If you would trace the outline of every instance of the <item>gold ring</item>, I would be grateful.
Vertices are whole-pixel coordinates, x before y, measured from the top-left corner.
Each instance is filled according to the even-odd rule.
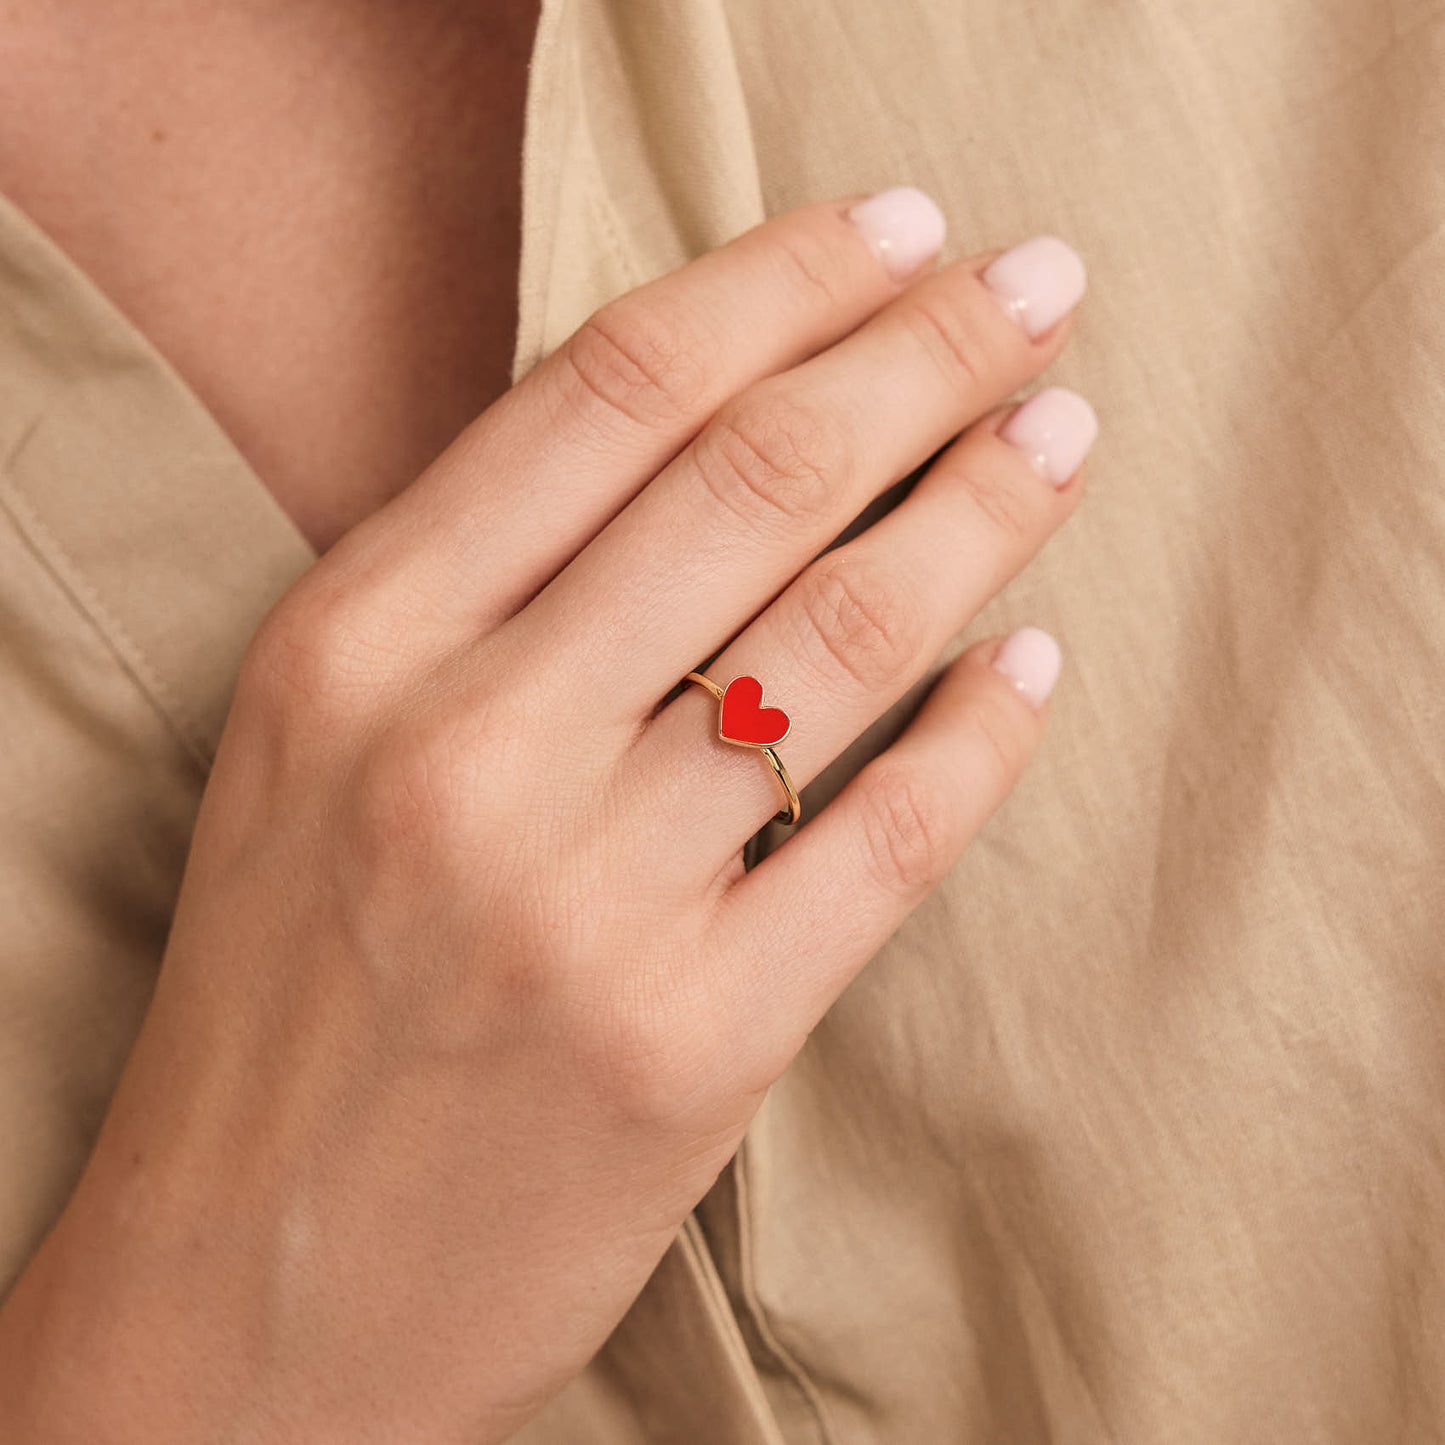
[[[762,707],[762,686],[756,678],[746,675],[737,676],[724,688],[699,672],[689,671],[685,679],[705,687],[719,701],[718,736],[722,741],[760,751],[780,781],[787,797],[787,807],[774,814],[774,821],[791,825],[796,823],[802,814],[799,796],[773,746],[787,735],[791,725],[788,715],[780,707]]]

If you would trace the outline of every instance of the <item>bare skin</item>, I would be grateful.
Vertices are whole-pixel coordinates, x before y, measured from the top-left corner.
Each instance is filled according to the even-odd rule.
[[[525,81],[539,0],[399,0],[378,4],[269,0],[224,5],[168,0],[101,6],[64,0],[8,0],[0,6],[0,188],[60,244],[178,368],[312,544],[322,550],[407,484],[511,382],[520,217],[519,179]]]

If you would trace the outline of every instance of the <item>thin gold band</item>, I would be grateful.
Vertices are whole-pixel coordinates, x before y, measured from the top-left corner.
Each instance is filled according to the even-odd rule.
[[[801,816],[801,804],[799,796],[790,779],[783,764],[772,746],[764,744],[738,744],[751,747],[763,755],[782,785],[787,798],[787,806],[774,815],[773,821],[790,825],[795,824]],[[711,679],[696,671],[686,673],[686,680],[696,683],[706,688],[721,705],[725,690]]]

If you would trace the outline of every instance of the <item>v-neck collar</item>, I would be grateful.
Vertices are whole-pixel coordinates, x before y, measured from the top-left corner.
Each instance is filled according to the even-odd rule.
[[[0,192],[0,506],[163,717],[202,772],[210,768],[245,645],[267,610],[318,556],[198,393],[94,279],[17,202]],[[547,61],[566,0],[543,0],[529,76],[523,190],[528,284],[519,286],[513,380],[541,354],[557,198],[551,183],[567,114],[553,102],[557,88]]]
[[[201,769],[209,769],[245,643],[275,598],[316,559],[315,551],[280,507],[211,412],[165,357],[84,271],[14,202],[0,194],[0,506],[163,716]]]

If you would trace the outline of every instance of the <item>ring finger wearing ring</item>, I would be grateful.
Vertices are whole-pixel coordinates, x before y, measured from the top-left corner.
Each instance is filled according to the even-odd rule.
[[[707,817],[704,845],[717,849],[711,862],[721,869],[771,815],[789,821],[784,777],[747,754],[761,750],[758,737],[729,738],[721,723],[719,694],[734,678],[760,679],[765,697],[745,684],[735,716],[751,727],[750,714],[775,708],[789,719],[777,751],[794,788],[801,789],[917,681],[958,630],[1032,557],[1072,510],[1082,489],[1079,466],[1098,432],[1090,403],[1074,392],[1051,386],[1015,409],[1006,407],[983,418],[944,450],[901,504],[856,537],[816,559],[702,671],[713,686],[690,686],[659,712],[639,742],[647,775],[675,794],[659,805]],[[699,789],[709,802],[697,813]]]

